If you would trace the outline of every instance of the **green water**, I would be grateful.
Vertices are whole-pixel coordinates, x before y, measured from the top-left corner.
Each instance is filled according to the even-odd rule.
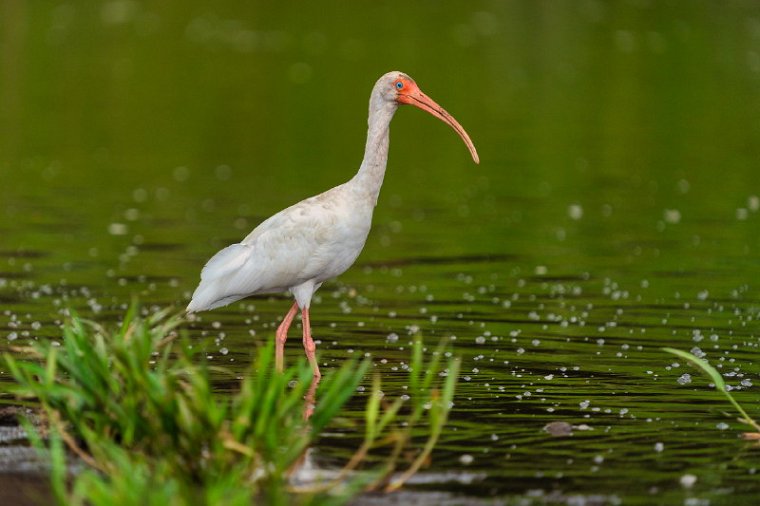
[[[279,209],[351,178],[362,157],[369,89],[380,74],[393,69],[405,71],[467,128],[482,157],[477,167],[453,131],[417,110],[402,108],[393,122],[389,166],[370,238],[355,267],[319,291],[311,315],[324,372],[348,357],[372,356],[388,395],[402,395],[410,334],[421,332],[431,345],[443,336],[455,336],[455,352],[463,357],[463,371],[450,426],[409,501],[458,504],[482,499],[486,504],[755,504],[760,496],[760,450],[736,437],[742,429],[719,394],[694,370],[660,351],[661,346],[703,350],[750,412],[760,418],[758,347],[760,343],[760,5],[755,2],[377,2],[273,4],[254,2],[3,2],[0,12],[0,348],[58,336],[65,306],[101,320],[116,320],[134,294],[150,306],[185,305],[206,259]],[[188,327],[216,363],[242,369],[255,343],[269,339],[290,302],[281,296],[254,298],[204,315]],[[359,437],[350,432],[325,438],[314,454],[321,465],[340,465]],[[541,429],[553,420],[590,427],[565,438],[552,437]],[[296,329],[286,351],[291,362],[302,354]],[[359,394],[349,413],[360,421],[363,398]],[[697,477],[691,489],[680,485],[684,474]]]

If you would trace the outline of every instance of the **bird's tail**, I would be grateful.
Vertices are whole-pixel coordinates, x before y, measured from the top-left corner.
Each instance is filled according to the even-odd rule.
[[[248,294],[236,292],[233,287],[235,275],[246,262],[250,256],[251,252],[250,246],[238,243],[230,245],[216,253],[206,264],[201,273],[201,281],[194,292],[191,300],[186,309],[187,313],[192,313],[212,309],[223,306],[244,298]]]

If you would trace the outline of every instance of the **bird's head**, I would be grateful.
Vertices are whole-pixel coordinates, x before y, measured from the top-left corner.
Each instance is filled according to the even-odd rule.
[[[375,85],[375,89],[384,101],[404,105],[412,105],[427,112],[451,126],[463,140],[467,146],[475,163],[479,163],[479,156],[469,136],[460,124],[444,109],[420,90],[416,83],[410,76],[398,71],[392,71],[382,76]]]

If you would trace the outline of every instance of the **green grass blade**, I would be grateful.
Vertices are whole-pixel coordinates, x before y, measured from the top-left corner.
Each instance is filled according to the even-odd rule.
[[[760,431],[760,425],[755,420],[751,418],[733,396],[727,389],[722,375],[706,361],[688,352],[672,348],[666,347],[662,350],[675,355],[688,361],[696,366],[711,378],[717,389],[721,391],[740,414],[743,422],[753,426],[756,430]]]
[[[717,389],[726,392],[725,382],[720,373],[705,360],[685,351],[667,347],[663,347],[662,350],[680,357],[688,361],[700,369],[711,378]]]

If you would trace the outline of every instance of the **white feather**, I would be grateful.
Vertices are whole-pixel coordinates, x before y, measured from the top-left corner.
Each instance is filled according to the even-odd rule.
[[[297,290],[299,306],[308,307],[311,296],[321,283],[342,273],[353,263],[363,247],[370,228],[373,206],[357,206],[357,196],[350,186],[342,185],[298,203],[276,214],[263,222],[241,242],[222,249],[208,261],[201,274],[201,282],[195,291],[186,311],[191,312],[207,310],[229,304],[250,295],[290,290],[295,294]]]
[[[228,246],[210,259],[201,273],[201,280],[187,308],[188,312],[205,310],[225,305],[250,295],[291,290],[301,308],[308,308],[312,295],[324,281],[338,276],[351,266],[362,250],[371,226],[372,215],[385,174],[389,143],[389,125],[401,99],[399,93],[406,82],[409,89],[403,93],[416,98],[416,105],[451,125],[466,142],[475,160],[477,156],[469,138],[455,120],[416,88],[411,78],[399,72],[389,72],[378,80],[371,94],[367,141],[363,161],[357,174],[347,183],[300,202],[278,213],[261,223],[241,243]]]

